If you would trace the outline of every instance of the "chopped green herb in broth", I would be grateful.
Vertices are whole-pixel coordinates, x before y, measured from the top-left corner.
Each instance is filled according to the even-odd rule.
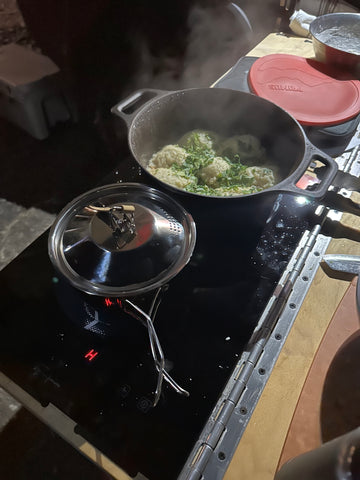
[[[266,164],[265,152],[256,137],[249,135],[236,136],[223,140],[213,132],[193,131],[182,137],[177,145],[168,145],[152,156],[148,166],[149,172],[164,182],[189,192],[205,195],[220,196],[242,195],[255,193],[271,186],[275,183],[273,171],[269,168],[254,165],[254,163]],[[242,163],[242,156],[248,161],[247,165]],[[225,150],[227,155],[221,155]]]

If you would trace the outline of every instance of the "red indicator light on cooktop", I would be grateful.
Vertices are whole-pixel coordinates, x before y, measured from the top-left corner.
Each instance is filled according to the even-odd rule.
[[[111,299],[109,298],[105,298],[105,305],[108,307],[112,305],[113,305],[113,303]]]
[[[84,358],[88,360],[90,362],[92,362],[98,354],[100,352],[93,350],[95,349],[90,349],[84,356]]]
[[[104,299],[105,305],[107,307],[118,304],[121,308],[122,307],[122,303],[120,299],[118,298],[115,299],[117,300],[112,300],[108,297]]]

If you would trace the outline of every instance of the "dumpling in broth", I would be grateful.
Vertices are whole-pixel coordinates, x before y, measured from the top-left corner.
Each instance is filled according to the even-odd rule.
[[[261,145],[260,140],[256,137],[252,135],[248,134],[238,135],[229,138],[222,142],[219,146],[218,151],[220,155],[232,159],[235,155],[239,155],[240,159],[243,163],[248,163],[252,160],[257,160],[257,161],[263,157],[265,153],[264,149]]]
[[[187,133],[180,138],[178,142],[179,146],[184,148],[193,150],[205,148],[211,150],[215,151],[220,140],[220,136],[213,132],[202,130],[194,130]]]
[[[159,151],[152,155],[148,165],[150,169],[157,168],[167,168],[171,167],[171,165],[175,164],[179,165],[183,164],[187,156],[187,152],[182,148],[176,145],[167,145]]]

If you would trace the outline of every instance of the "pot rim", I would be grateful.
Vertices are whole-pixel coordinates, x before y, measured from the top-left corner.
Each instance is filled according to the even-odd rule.
[[[354,62],[360,60],[360,52],[359,54],[347,51],[347,50],[337,46],[333,46],[319,38],[322,33],[329,29],[337,26],[343,19],[347,22],[344,25],[350,24],[355,25],[355,23],[360,25],[360,13],[352,12],[335,12],[329,13],[316,17],[309,25],[309,32],[315,42],[314,48],[316,53],[321,53],[316,51],[316,48],[319,44],[334,52],[338,52],[338,55],[342,55],[348,59],[353,59]],[[325,61],[322,58],[320,60]]]
[[[134,92],[128,97],[114,106],[111,110],[114,114],[122,118],[128,126],[128,144],[133,157],[138,164],[153,180],[169,190],[184,195],[195,197],[200,199],[231,200],[251,199],[263,195],[274,193],[289,193],[306,196],[312,198],[319,199],[324,196],[337,172],[338,167],[335,161],[329,156],[312,144],[307,137],[303,128],[299,122],[288,112],[284,108],[265,98],[260,97],[255,94],[226,88],[200,87],[194,87],[169,91],[150,89],[141,89]],[[259,192],[241,195],[219,196],[190,192],[166,183],[155,176],[144,165],[135,153],[132,139],[136,123],[147,110],[168,97],[185,95],[191,92],[215,92],[220,95],[224,92],[229,95],[253,98],[255,102],[265,104],[279,112],[293,122],[301,138],[303,145],[303,158],[292,172],[273,186]],[[313,190],[303,190],[295,185],[305,173],[308,167],[317,159],[326,166],[326,172],[321,181]],[[131,113],[125,113],[128,106],[132,107]],[[142,103],[136,108],[137,102]]]

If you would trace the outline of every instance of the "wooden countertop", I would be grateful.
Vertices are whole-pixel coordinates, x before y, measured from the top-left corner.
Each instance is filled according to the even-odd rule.
[[[312,442],[290,444],[289,430],[296,420],[295,414],[307,379],[310,373],[311,367],[318,365],[314,360],[321,352],[320,345],[325,342],[336,312],[340,310],[342,301],[349,288],[353,296],[354,285],[349,281],[330,278],[319,268],[309,290],[253,414],[224,477],[225,480],[272,480],[279,466],[290,458],[320,445],[319,418],[309,415],[305,417],[314,426],[308,425],[304,428],[317,429],[317,436],[312,436]],[[290,53],[310,58],[314,56],[311,40],[302,38],[271,34],[247,55],[262,56],[272,53]],[[332,239],[326,253],[343,253],[360,254],[360,243],[345,239]],[[331,345],[340,347],[346,336],[351,336],[359,327],[358,318],[348,321],[348,327],[346,331],[337,323],[338,329],[332,328],[331,334],[334,338]],[[323,377],[326,369],[322,363]],[[318,404],[313,403],[314,409],[319,408]],[[288,438],[287,448],[284,452],[284,447]],[[317,391],[317,401],[319,401],[319,391]],[[356,312],[354,303],[352,312]]]
[[[310,39],[301,37],[291,36],[280,33],[271,33],[261,42],[250,51],[248,52],[247,56],[261,57],[270,54],[277,53],[298,55],[303,57],[310,58],[314,58],[314,52],[312,42]]]

